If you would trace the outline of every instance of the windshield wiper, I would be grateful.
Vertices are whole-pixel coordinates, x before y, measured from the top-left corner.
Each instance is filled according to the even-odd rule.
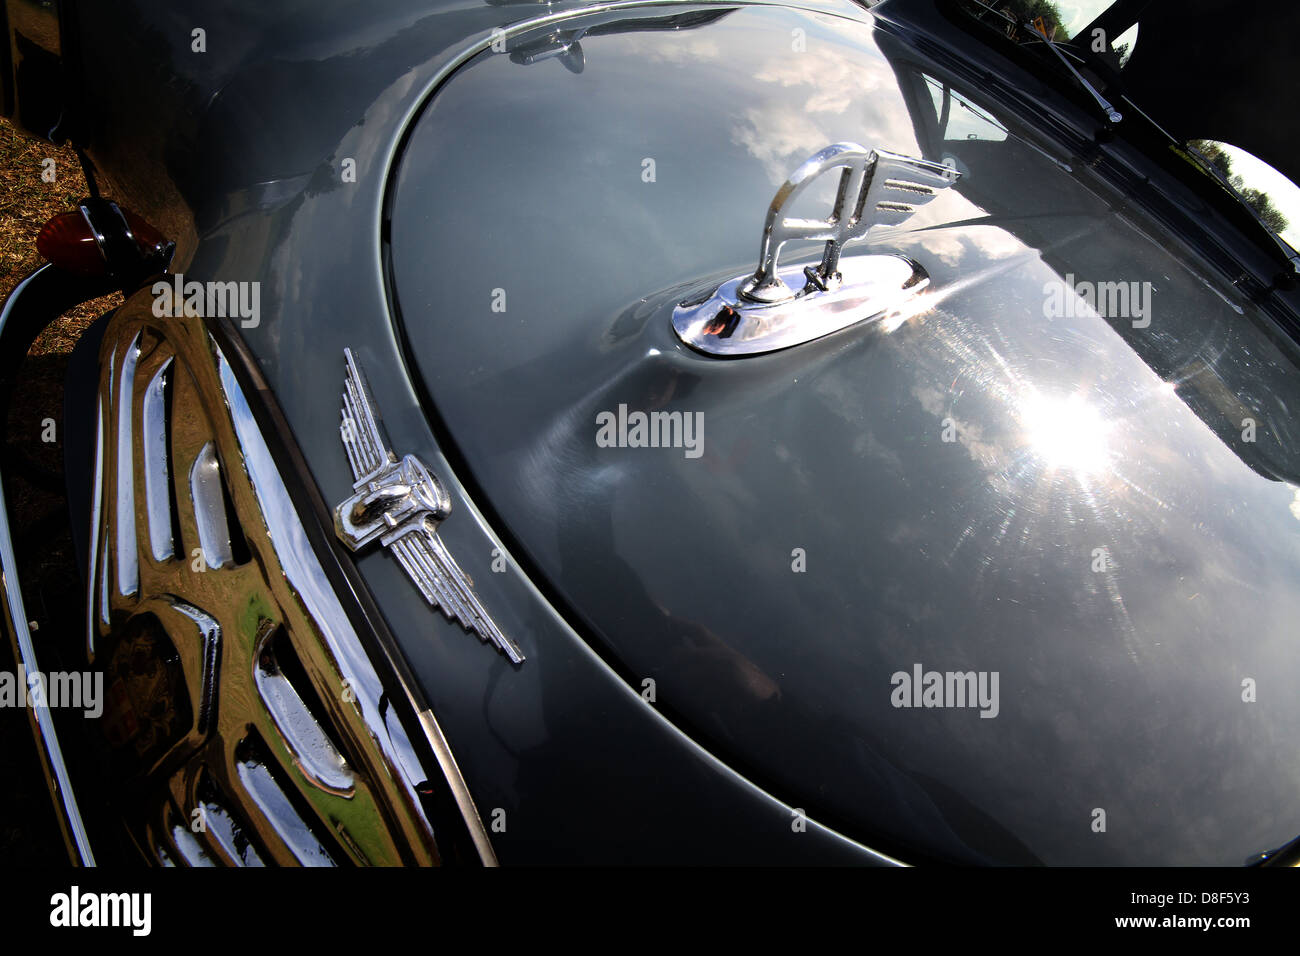
[[[1282,238],[1208,160],[1184,143],[1176,139],[1161,127],[1128,97],[1120,94],[1129,106],[1147,124],[1156,131],[1184,158],[1191,154],[1195,166],[1212,179],[1231,196],[1237,206],[1245,209],[1270,240],[1270,245],[1286,262],[1289,271],[1276,277],[1271,288],[1292,288],[1300,274],[1300,252]],[[1066,45],[1056,43],[1033,21],[1009,16],[983,0],[964,0],[969,6],[979,8],[982,12],[973,16],[987,27],[992,27],[984,19],[984,14],[989,14],[1006,24],[1005,35],[1022,48],[1040,40],[1061,62],[1080,86],[1087,91],[1112,124],[1120,123],[1124,116],[1074,67],[1063,50],[1085,65],[1088,61]]]
[[[976,5],[1004,21],[1009,25],[1008,35],[1015,39],[1015,35],[1022,31],[1043,42],[1062,63],[1081,87],[1088,92],[1112,124],[1120,123],[1123,117],[1077,69],[1069,61],[1056,43],[1030,20],[1017,20],[996,9],[983,0],[970,0]],[[1023,46],[1032,41],[1022,41],[1016,40]]]
[[[1074,77],[1080,86],[1084,88],[1093,98],[1112,124],[1116,124],[1122,121],[1122,114],[1115,109],[1101,94],[1069,61],[1061,51],[1056,43],[1029,21],[1023,21],[1019,26],[1038,37],[1055,55]]]

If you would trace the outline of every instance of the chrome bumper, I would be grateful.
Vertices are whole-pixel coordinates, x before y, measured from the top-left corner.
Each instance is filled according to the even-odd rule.
[[[18,368],[37,331],[73,306],[111,290],[71,278],[46,264],[21,281],[8,296],[0,313],[0,354],[8,371]],[[51,713],[44,706],[29,707],[31,725],[59,821],[73,862],[84,866],[95,866],[95,858],[70,778]],[[3,579],[3,605],[4,625],[14,651],[16,662],[25,674],[43,673],[21,594],[2,473],[0,477],[0,575]],[[7,401],[0,401],[0,408],[7,408]]]

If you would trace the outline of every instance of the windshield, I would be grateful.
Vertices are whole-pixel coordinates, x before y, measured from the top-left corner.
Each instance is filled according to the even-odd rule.
[[[963,5],[971,15],[1020,42],[1036,43],[1040,41],[1039,33],[1058,46],[1068,46],[1077,60],[1101,58],[1117,70],[1126,66],[1136,47],[1139,29],[1136,22],[1118,32],[1106,29],[1104,15],[1116,4],[1111,0],[1078,0],[1074,2],[1043,0],[964,0]],[[1035,30],[1023,30],[1020,24],[1032,24]]]
[[[1135,52],[1139,31],[1135,16],[1142,11],[1126,0],[960,0],[960,5],[977,20],[1035,54],[1051,68],[1067,75],[1095,101],[1099,110],[1117,127],[1125,113],[1140,116],[1165,140],[1171,140],[1205,177],[1197,188],[1222,193],[1249,211],[1248,215],[1264,227],[1294,268],[1300,273],[1300,186],[1280,171],[1241,146],[1210,138],[1194,138],[1174,135],[1135,104],[1126,91],[1131,84],[1125,71]],[[1188,96],[1178,98],[1186,105]],[[1169,105],[1162,100],[1156,107]]]
[[[1211,173],[1253,210],[1267,226],[1294,250],[1300,249],[1300,188],[1281,173],[1249,152],[1231,144],[1205,139],[1195,139],[1188,142],[1189,151],[1206,166]]]

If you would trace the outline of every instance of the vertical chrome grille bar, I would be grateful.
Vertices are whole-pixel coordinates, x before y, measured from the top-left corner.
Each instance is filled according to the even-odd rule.
[[[143,447],[145,488],[151,550],[155,561],[163,561],[174,556],[175,546],[172,536],[173,519],[169,479],[168,446],[168,422],[166,412],[166,395],[172,359],[168,358],[155,374],[146,390],[142,409],[141,436]]]
[[[135,371],[140,352],[140,334],[137,333],[126,350],[122,363],[118,387],[115,500],[116,504],[116,564],[118,593],[123,596],[135,595],[138,591],[139,581],[134,484],[133,423]]]

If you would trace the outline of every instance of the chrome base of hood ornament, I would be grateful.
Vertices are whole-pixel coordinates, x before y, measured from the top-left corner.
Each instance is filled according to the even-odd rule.
[[[961,174],[951,166],[846,142],[829,145],[806,159],[779,188],[767,210],[758,266],[752,274],[726,282],[706,298],[681,303],[674,311],[673,326],[683,342],[700,351],[717,356],[742,356],[764,353],[808,342],[862,321],[888,316],[929,284],[928,274],[915,262],[896,255],[868,255],[842,259],[844,244],[863,237],[873,225],[899,225],[957,181]],[[785,210],[815,181],[834,170],[840,175],[832,212],[824,221],[786,217]],[[794,240],[825,242],[822,260],[814,267],[780,269],[779,258],[783,245]]]
[[[761,354],[812,341],[855,324],[885,318],[902,310],[930,285],[929,275],[918,263],[900,255],[868,255],[842,258],[839,262],[840,281],[834,288],[823,290],[812,275],[815,269],[793,267],[780,273],[781,282],[807,278],[805,288],[788,300],[767,304],[747,300],[740,289],[750,276],[737,277],[724,283],[706,299],[681,303],[673,310],[673,326],[680,339],[690,347],[712,356],[737,357]]]
[[[518,646],[501,632],[475,595],[472,580],[460,567],[437,535],[438,524],[451,514],[451,500],[439,480],[416,457],[408,455],[399,461],[387,443],[371,392],[350,350],[345,348],[346,374],[340,433],[355,479],[354,494],[337,506],[334,513],[336,535],[354,552],[377,540],[392,553],[429,603],[482,639],[493,644],[515,665],[525,660]]]

